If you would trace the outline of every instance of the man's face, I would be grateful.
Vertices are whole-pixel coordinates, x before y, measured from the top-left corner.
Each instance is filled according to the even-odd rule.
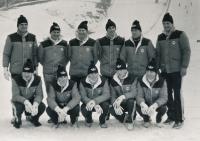
[[[164,20],[163,25],[164,31],[169,32],[172,30],[173,24],[171,22],[165,21]]]
[[[22,77],[26,82],[31,80],[33,73],[29,72],[22,72]]]
[[[53,30],[50,34],[52,39],[54,40],[58,40],[60,37],[60,31],[58,30]]]
[[[89,78],[90,83],[94,85],[98,80],[99,74],[97,73],[92,73],[88,75],[88,80]]]
[[[116,34],[116,30],[115,26],[109,26],[107,30],[107,35],[111,37],[112,37]]]
[[[128,72],[127,69],[121,69],[123,70],[119,70],[118,69],[117,74],[119,78],[120,79],[124,79]]]
[[[18,30],[22,33],[26,33],[28,29],[28,24],[26,23],[22,23],[18,25]]]
[[[131,28],[132,37],[135,38],[139,38],[141,35],[141,31],[137,29],[133,28],[132,30]]]
[[[59,79],[57,80],[61,87],[67,86],[66,85],[68,81],[68,77],[66,76],[62,76],[57,78]]]
[[[146,77],[149,82],[153,82],[156,78],[156,72],[149,70],[147,70],[146,75]]]
[[[80,40],[84,40],[87,36],[88,33],[86,29],[82,28],[81,28],[77,30],[78,36]]]

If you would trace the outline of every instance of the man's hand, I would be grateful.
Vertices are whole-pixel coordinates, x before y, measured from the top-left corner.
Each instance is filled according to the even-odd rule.
[[[4,67],[4,77],[6,80],[10,80],[10,73],[7,67]]]
[[[87,104],[86,107],[87,111],[92,111],[92,110],[94,107],[96,105],[94,100],[90,100]]]
[[[25,100],[24,103],[25,107],[25,111],[29,113],[32,113],[32,104],[27,100]]]

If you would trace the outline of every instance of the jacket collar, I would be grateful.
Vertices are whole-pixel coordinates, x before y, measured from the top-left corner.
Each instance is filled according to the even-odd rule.
[[[111,37],[107,35],[109,34],[106,34],[106,38],[110,39],[108,40],[113,40],[118,36],[116,32],[113,37],[114,38],[109,38]]]
[[[159,75],[157,73],[156,78],[156,79],[152,86],[151,86],[146,77],[146,74],[145,74],[142,79],[142,82],[150,89],[152,89],[152,87],[159,79]]]
[[[172,27],[171,31],[168,33],[164,30],[163,31],[163,35],[164,33],[167,37],[167,40],[169,38],[172,33],[176,30],[175,27]]]
[[[140,40],[136,47],[135,53],[137,53],[138,48],[140,47],[143,39],[143,36],[141,34]],[[130,41],[135,45],[135,43],[132,37],[130,37]]]
[[[113,77],[113,78],[121,87],[123,85],[117,75],[117,73],[115,73]],[[124,79],[126,79],[128,76],[128,71],[127,73]]]
[[[61,93],[62,93],[66,90],[69,85],[69,79],[66,84],[63,88],[62,90],[61,88]],[[61,87],[60,83],[57,81],[57,84]]]
[[[50,37],[48,38],[54,43],[52,44],[57,45],[63,40],[60,38],[57,40],[55,40]]]
[[[98,76],[98,80],[92,89],[94,89],[98,87],[102,82],[101,78],[102,77]],[[88,77],[87,76],[85,82],[91,85],[92,85],[90,82]]]
[[[31,79],[28,83],[27,88],[31,88],[30,87],[33,82],[35,77],[34,76],[33,74],[31,78]]]
[[[22,34],[18,29],[17,34],[23,37],[26,37],[28,34],[28,32],[27,32],[23,34]]]

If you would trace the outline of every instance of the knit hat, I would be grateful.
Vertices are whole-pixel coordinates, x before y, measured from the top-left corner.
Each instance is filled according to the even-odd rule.
[[[153,58],[149,63],[146,68],[146,70],[148,70],[153,71],[157,73],[158,72],[157,63],[156,65],[156,60]]]
[[[110,26],[114,26],[116,29],[116,24],[110,19],[109,18],[106,24],[106,31]]]
[[[98,73],[98,70],[96,66],[95,65],[94,61],[91,61],[90,65],[88,69],[88,74],[94,73]]]
[[[166,13],[163,18],[162,22],[163,22],[167,21],[172,23],[173,25],[173,17],[169,14],[171,13]]]
[[[126,64],[124,61],[119,58],[117,58],[116,66],[116,70],[118,70],[127,69]]]
[[[18,28],[19,24],[23,23],[27,23],[28,25],[28,22],[26,18],[27,17],[25,17],[22,15],[21,14],[19,18],[18,16],[17,26]]]
[[[29,59],[28,58],[23,67],[23,72],[27,72],[32,73],[34,72],[34,66],[31,60]]]
[[[60,28],[58,24],[54,22],[53,23],[53,24],[50,28],[50,33],[55,30],[60,31]]]
[[[58,65],[57,74],[57,78],[64,76],[67,76],[67,74],[66,70],[64,66]]]
[[[131,30],[133,29],[137,29],[141,31],[142,31],[140,24],[138,20],[136,20],[132,23]]]
[[[78,29],[82,28],[86,30],[88,30],[88,25],[87,27],[88,21],[84,21],[79,24]]]

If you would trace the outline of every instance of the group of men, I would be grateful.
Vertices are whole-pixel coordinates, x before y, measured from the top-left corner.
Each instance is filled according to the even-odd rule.
[[[36,36],[28,32],[28,20],[22,15],[18,18],[17,25],[18,32],[8,35],[3,52],[3,59],[4,75],[6,79],[12,78],[12,97],[13,113],[14,117],[13,126],[17,128],[21,127],[22,123],[21,116],[24,111],[30,122],[37,127],[41,125],[39,121],[40,116],[44,113],[45,109],[52,122],[56,125],[67,123],[66,118],[69,114],[72,127],[78,122],[80,110],[85,119],[85,125],[91,128],[93,121],[92,116],[92,112],[96,112],[100,114],[99,119],[99,124],[101,128],[107,128],[106,119],[109,119],[109,114],[112,114],[119,122],[124,123],[129,130],[134,129],[134,121],[136,117],[136,111],[144,120],[144,126],[149,127],[151,122],[151,118],[156,112],[156,123],[160,127],[163,115],[167,112],[168,119],[163,123],[169,124],[173,124],[173,128],[181,128],[184,122],[183,105],[181,94],[181,89],[182,77],[186,75],[187,70],[190,58],[190,47],[188,39],[184,32],[175,29],[172,16],[167,12],[163,18],[162,23],[165,30],[158,37],[155,49],[150,39],[143,37],[142,30],[139,21],[135,20],[132,24],[131,29],[131,35],[130,39],[126,40],[116,34],[116,25],[112,20],[108,20],[105,27],[107,32],[105,36],[96,40],[89,37],[88,30],[87,21],[81,22],[76,31],[76,37],[68,42],[61,38],[61,27],[55,22],[50,28],[50,36],[39,44],[38,48],[37,43]],[[47,95],[47,109],[43,101],[43,95],[41,78],[38,74],[37,70],[39,62],[43,68],[43,74]],[[70,78],[65,68],[69,61],[70,63],[69,72]],[[100,73],[95,65],[98,60],[100,63]]]

